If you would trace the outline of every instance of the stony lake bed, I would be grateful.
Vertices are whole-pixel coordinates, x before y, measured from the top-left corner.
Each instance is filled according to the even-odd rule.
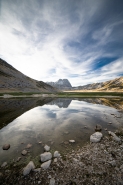
[[[0,157],[0,184],[43,184],[41,185],[49,184],[51,185],[56,184],[61,184],[65,185],[70,184],[123,184],[123,132],[122,128],[123,118],[123,99],[117,98],[112,99],[108,98],[50,98],[15,98],[11,99],[0,99]],[[90,142],[90,136],[95,133],[96,125],[99,125],[96,127],[101,127],[100,132],[103,136],[98,144]],[[45,152],[52,153],[49,159],[45,161],[41,161],[41,156]],[[31,160],[31,169],[28,174],[24,175],[24,170]],[[4,144],[10,144],[10,148],[7,150],[3,150]],[[49,165],[47,169],[43,168],[42,164],[48,161]],[[115,140],[113,135],[109,134],[110,131],[118,136],[119,140]],[[54,156],[54,152],[58,151],[59,156]],[[46,151],[45,147],[51,147]]]

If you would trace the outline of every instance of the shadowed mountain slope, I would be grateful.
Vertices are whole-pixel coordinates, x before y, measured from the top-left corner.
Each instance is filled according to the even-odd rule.
[[[6,62],[4,60],[0,59],[0,92],[47,92],[52,93],[57,92],[57,89],[47,84],[42,81],[38,81],[31,78],[25,75]]]

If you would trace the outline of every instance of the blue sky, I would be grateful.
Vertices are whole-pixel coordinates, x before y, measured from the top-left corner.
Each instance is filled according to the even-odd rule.
[[[123,0],[34,0],[0,0],[0,57],[25,74],[35,79],[45,81],[56,81],[60,78],[66,78],[70,80],[72,86],[83,85],[91,83],[100,82],[123,76]]]

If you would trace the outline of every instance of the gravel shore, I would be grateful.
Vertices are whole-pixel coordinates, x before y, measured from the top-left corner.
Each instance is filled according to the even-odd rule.
[[[39,184],[44,185],[81,185],[123,185],[123,136],[119,136],[121,140],[117,142],[113,140],[112,136],[104,136],[99,143],[91,143],[75,151],[74,150],[67,154],[66,156],[53,159],[49,168],[45,170],[40,167],[41,164],[37,165],[35,170],[30,172],[30,174],[26,176],[23,176],[23,166],[17,168],[15,164],[10,166],[0,167],[0,184],[5,185],[31,185],[35,184],[35,185]]]

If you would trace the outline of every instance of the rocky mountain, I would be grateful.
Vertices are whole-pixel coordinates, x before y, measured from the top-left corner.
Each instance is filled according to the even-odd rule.
[[[70,83],[68,79],[59,79],[58,81],[54,82],[45,82],[48,84],[52,86],[61,90],[71,90],[72,89],[72,85]]]
[[[47,84],[42,81],[38,81],[31,78],[25,75],[6,62],[4,60],[0,59],[0,92],[45,92],[49,93],[48,92],[52,93],[57,91],[57,89]]]
[[[49,103],[46,104],[51,105],[56,105],[60,108],[67,108],[71,103],[72,99],[68,98],[63,98],[65,99],[61,98],[58,98],[53,100]]]
[[[115,92],[119,91],[123,91],[123,77],[119,77],[121,78],[118,78],[104,82],[99,83],[95,83],[82,86],[74,87],[73,86],[73,90],[90,90],[105,91],[117,91]]]

